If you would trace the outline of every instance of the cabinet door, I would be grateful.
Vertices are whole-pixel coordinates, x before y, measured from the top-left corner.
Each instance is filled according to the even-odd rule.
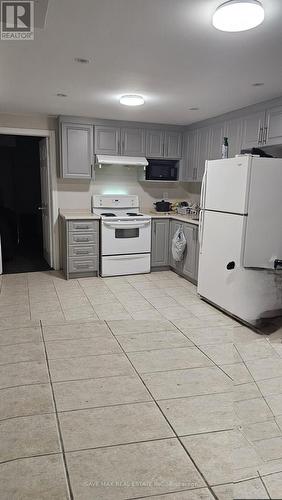
[[[186,180],[193,181],[197,181],[198,169],[198,147],[199,135],[197,130],[195,130],[189,133],[189,137],[187,153],[187,158],[186,160],[188,168],[186,169],[188,174]]]
[[[101,126],[95,126],[95,153],[105,155],[120,155],[120,129],[115,127]]]
[[[63,178],[72,178],[91,179],[92,164],[93,158],[93,129],[92,125],[87,125],[67,123],[61,123],[61,174]]]
[[[146,139],[146,156],[150,158],[163,158],[164,156],[164,146],[165,134],[163,130],[147,130]]]
[[[197,275],[197,268],[196,270],[197,260],[196,252],[197,244],[197,227],[190,224],[184,224],[183,229],[185,236],[187,244],[185,251],[183,265],[183,274],[189,278],[196,279]]]
[[[151,267],[168,266],[169,262],[169,219],[156,219],[152,221],[152,234]]]
[[[121,131],[122,154],[126,156],[145,156],[145,130],[141,128],[123,128]]]
[[[268,145],[280,145],[282,142],[282,106],[277,107],[273,107],[267,111],[266,120],[266,126],[264,138],[264,143]]]
[[[243,132],[242,149],[249,149],[253,147],[256,147],[262,144],[262,137],[265,124],[265,112],[260,111],[252,114],[243,118]]]
[[[166,131],[165,134],[165,157],[167,158],[176,159],[180,159],[182,156],[182,134],[181,132],[173,131]]]
[[[202,180],[205,169],[205,164],[209,157],[210,132],[210,128],[208,127],[203,127],[205,128],[198,129],[198,135],[197,154],[196,163],[197,167],[197,171],[195,180],[199,182],[203,181]]]
[[[234,158],[237,154],[240,154],[242,147],[242,119],[231,119],[233,120],[226,121],[225,124],[224,132],[224,136],[228,137],[229,151],[229,156],[230,158]]]
[[[211,126],[210,133],[210,138],[209,151],[208,158],[209,160],[213,160],[220,159],[222,156],[222,148],[224,133],[224,123],[218,123],[220,124],[215,124]]]
[[[177,271],[181,273],[183,270],[183,259],[179,262],[174,260],[172,254],[172,241],[176,231],[183,224],[180,222],[171,220],[170,222],[170,226],[169,245],[169,263],[172,268]]]

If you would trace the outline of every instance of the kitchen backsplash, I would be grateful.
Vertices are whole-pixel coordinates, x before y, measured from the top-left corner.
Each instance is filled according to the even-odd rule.
[[[92,194],[138,194],[141,208],[150,208],[156,200],[160,200],[164,198],[168,201],[188,200],[194,202],[198,202],[200,197],[200,183],[180,183],[138,182],[137,178],[138,174],[137,167],[111,166],[103,166],[101,169],[96,166],[96,175],[95,182],[90,183],[82,181],[58,179],[58,194],[59,208],[64,209],[70,208],[75,209],[90,209],[91,197]]]

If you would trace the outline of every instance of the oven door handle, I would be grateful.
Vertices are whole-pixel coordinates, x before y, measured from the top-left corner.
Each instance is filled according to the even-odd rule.
[[[148,224],[150,224],[151,221],[149,220],[145,220],[147,221],[139,222],[124,222],[126,221],[116,222],[112,221],[112,222],[103,221],[103,225],[116,229],[119,228],[119,229],[134,228],[141,228]]]

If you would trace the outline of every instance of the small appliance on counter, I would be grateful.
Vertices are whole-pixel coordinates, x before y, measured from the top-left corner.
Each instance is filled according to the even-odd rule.
[[[164,200],[160,200],[162,201],[155,202],[154,205],[157,212],[167,212],[171,211],[171,203]]]

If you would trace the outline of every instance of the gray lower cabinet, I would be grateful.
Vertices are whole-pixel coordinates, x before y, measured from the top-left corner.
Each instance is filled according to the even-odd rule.
[[[75,179],[91,179],[92,174],[93,154],[93,126],[89,124],[82,124],[64,123],[66,122],[60,124],[60,157],[61,177]]]
[[[61,243],[62,265],[66,279],[87,276],[94,276],[98,274],[99,266],[99,221],[93,220],[66,220],[62,218],[61,221]]]
[[[184,222],[175,221],[171,220],[170,223],[169,251],[170,259],[169,257],[170,267],[183,276],[195,283],[197,282],[198,270],[199,245],[198,240],[198,228],[195,224],[191,224]],[[176,231],[180,227],[182,227],[186,238],[187,244],[184,254],[183,261],[178,262],[173,259],[171,250],[172,246],[172,240]]]
[[[169,264],[169,223],[170,223],[169,219],[152,219],[152,231],[151,254],[151,267],[167,267]]]

